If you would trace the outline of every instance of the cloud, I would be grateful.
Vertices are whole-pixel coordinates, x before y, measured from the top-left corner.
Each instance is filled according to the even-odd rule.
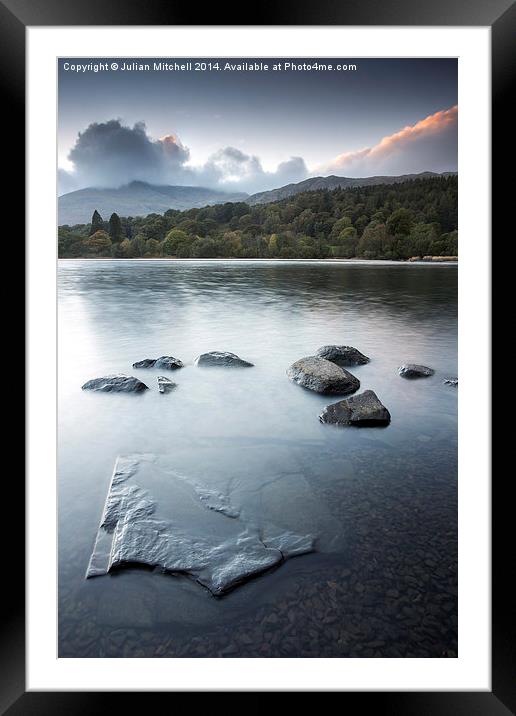
[[[228,146],[212,154],[204,164],[197,166],[189,166],[190,152],[175,135],[171,134],[156,140],[150,137],[143,122],[136,123],[133,127],[125,126],[118,118],[102,123],[92,123],[79,135],[67,158],[73,165],[73,171],[58,169],[59,194],[85,187],[107,187],[120,186],[136,180],[157,184],[170,184],[208,186],[223,189],[254,192],[306,178],[308,170],[302,157],[293,157],[279,164],[276,171],[265,172],[258,156],[249,155],[234,147]]]
[[[229,146],[219,150],[210,156],[206,163],[197,169],[199,176],[204,176],[207,180],[222,183],[231,183],[248,184],[255,181],[257,176],[263,175],[263,169],[260,161],[258,157],[246,154],[237,148]]]
[[[308,170],[302,157],[291,157],[290,159],[279,164],[274,174],[276,178],[284,184],[286,184],[300,181],[308,176]]]
[[[437,112],[384,138],[372,147],[341,154],[318,170],[326,173],[336,172],[354,176],[363,176],[377,174],[396,174],[426,171],[444,171],[457,169],[457,135],[458,107],[456,105],[448,109]]]
[[[248,192],[256,192],[271,188],[279,185],[302,180],[308,176],[308,170],[304,161],[301,157],[293,157],[279,164],[275,171],[264,171],[260,159],[254,155],[249,155],[234,147],[228,146],[214,153],[203,166],[199,167],[197,171],[199,179],[209,184],[215,184],[221,187],[227,186],[233,188],[237,187]]]
[[[309,172],[302,157],[293,157],[280,163],[274,171],[265,171],[259,157],[231,146],[224,147],[213,153],[204,164],[196,166],[190,165],[190,151],[174,133],[155,140],[150,136],[143,121],[126,127],[118,118],[102,123],[91,123],[78,137],[68,157],[74,168],[71,172],[60,169],[58,175],[60,193],[90,186],[99,187],[120,186],[136,180],[157,184],[192,185],[252,193],[274,188],[305,179],[309,176],[335,174],[359,177],[377,174],[399,174],[426,171],[457,170],[457,105],[448,109],[437,112],[382,139],[374,146],[340,154],[331,161]]]
[[[66,191],[66,184],[78,186],[116,186],[137,180],[159,183],[170,183],[182,173],[184,163],[189,159],[189,150],[173,135],[168,135],[160,139],[154,140],[148,136],[144,122],[136,123],[133,127],[125,126],[117,118],[103,123],[92,123],[78,135],[76,142],[68,156],[74,167],[74,172],[59,171],[61,188]]]

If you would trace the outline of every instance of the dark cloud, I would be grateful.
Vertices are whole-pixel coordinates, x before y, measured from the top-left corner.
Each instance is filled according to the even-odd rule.
[[[74,172],[61,174],[60,180],[63,189],[66,182],[73,183],[77,186],[118,186],[134,180],[148,181],[154,183],[170,183],[180,178],[184,164],[189,158],[189,150],[172,134],[157,140],[152,139],[147,133],[144,122],[140,122],[131,127],[123,125],[120,120],[111,120],[104,123],[93,123],[78,135],[76,142],[68,157],[74,166]]]

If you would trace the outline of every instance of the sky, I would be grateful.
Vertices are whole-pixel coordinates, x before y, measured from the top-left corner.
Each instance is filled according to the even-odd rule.
[[[457,59],[268,58],[256,59],[215,58],[218,68],[209,68],[210,59],[150,58],[60,58],[59,63],[58,161],[60,194],[88,186],[120,186],[136,179],[156,184],[194,185],[250,193],[270,189],[313,176],[337,175],[354,177],[457,170]],[[155,69],[155,63],[168,63],[173,69]],[[238,67],[244,63],[260,65],[256,70]],[[294,69],[287,63],[312,67]],[[333,66],[314,69],[314,63]],[[353,64],[357,69],[339,69]],[[196,70],[196,63],[206,63]]]

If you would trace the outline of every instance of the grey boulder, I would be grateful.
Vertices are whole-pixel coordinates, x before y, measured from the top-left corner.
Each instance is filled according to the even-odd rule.
[[[149,368],[154,366],[155,362],[156,359],[143,359],[132,364],[133,369],[134,368]]]
[[[389,424],[391,419],[389,411],[381,402],[373,390],[367,390],[360,394],[338,402],[325,407],[319,418],[322,423],[342,425],[346,426],[350,425],[370,427],[377,426],[383,426]]]
[[[340,366],[351,366],[367,364],[371,360],[357,349],[351,346],[333,345],[325,345],[317,350],[316,355],[332,362]]]
[[[287,375],[290,380],[303,387],[316,392],[324,394],[341,394],[343,395],[352,393],[359,389],[360,385],[360,381],[354,376],[343,368],[328,360],[317,356],[311,356],[302,358],[292,364],[287,371]]]
[[[115,375],[110,375],[90,380],[85,383],[82,387],[83,390],[91,390],[105,392],[123,392],[134,393],[143,391],[149,389],[146,385],[135,377],[119,374]]]
[[[133,368],[161,368],[171,370],[182,368],[184,364],[179,359],[169,356],[162,356],[156,359],[149,359],[149,358],[133,363]]]
[[[410,379],[415,378],[428,377],[433,375],[435,371],[433,369],[426,366],[415,364],[405,364],[399,367],[398,372],[401,377],[408,378]]]
[[[241,358],[237,355],[231,352],[213,351],[202,354],[196,358],[195,363],[198,366],[235,367],[252,367],[253,364]]]
[[[183,367],[182,361],[176,358],[169,356],[163,356],[158,358],[155,362],[154,367],[157,368],[161,368],[165,369],[172,370],[178,369]]]
[[[158,376],[157,379],[158,388],[159,392],[163,394],[170,392],[178,385],[167,378],[163,376]]]

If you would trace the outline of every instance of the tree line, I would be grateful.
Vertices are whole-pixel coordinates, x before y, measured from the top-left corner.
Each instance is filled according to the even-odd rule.
[[[144,217],[120,217],[114,212],[106,222],[95,209],[90,224],[60,226],[58,232],[59,258],[88,257],[142,258],[165,257],[191,258],[339,258],[388,259],[397,260],[428,256],[458,256],[457,209],[457,176],[436,178],[411,180],[404,183],[342,189],[308,191],[276,202],[251,206],[243,202],[227,203],[182,211],[171,209],[162,214],[150,214]]]

